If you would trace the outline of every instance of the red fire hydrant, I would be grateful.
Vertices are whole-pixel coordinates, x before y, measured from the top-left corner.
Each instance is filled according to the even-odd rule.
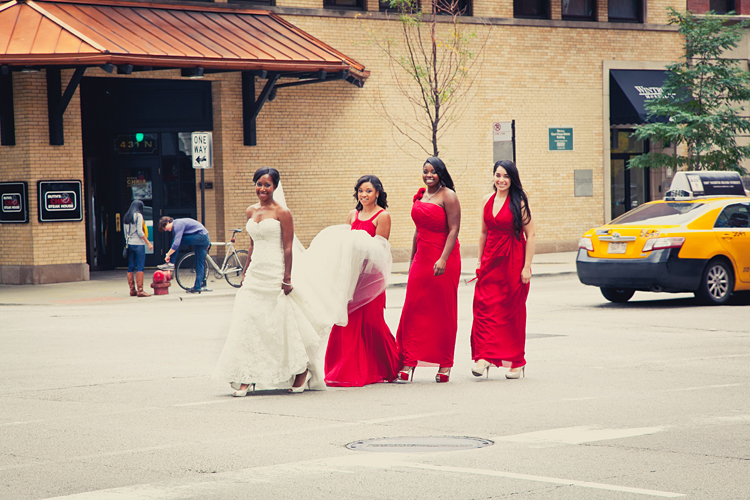
[[[171,286],[172,272],[170,268],[162,268],[160,265],[158,270],[154,272],[153,281],[150,286],[154,289],[154,295],[168,295],[168,288]]]

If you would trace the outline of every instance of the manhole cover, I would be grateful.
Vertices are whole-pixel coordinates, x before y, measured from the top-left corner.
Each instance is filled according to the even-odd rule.
[[[469,437],[460,437],[447,436],[443,437],[407,437],[381,438],[357,441],[350,443],[345,446],[349,449],[359,451],[384,452],[401,452],[405,453],[455,451],[479,448],[493,445],[495,443],[485,439]]]

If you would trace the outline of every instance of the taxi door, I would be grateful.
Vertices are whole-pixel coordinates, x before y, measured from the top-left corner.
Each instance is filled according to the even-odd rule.
[[[737,268],[738,280],[744,282],[750,282],[750,201],[732,204],[725,207],[717,219],[714,227],[714,231],[722,246],[726,249]]]

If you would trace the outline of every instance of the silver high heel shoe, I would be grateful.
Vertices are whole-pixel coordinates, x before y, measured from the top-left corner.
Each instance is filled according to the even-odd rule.
[[[489,362],[483,359],[479,359],[476,363],[472,370],[472,374],[476,377],[481,377],[486,371],[486,378],[488,378],[489,369],[491,365]]]
[[[306,389],[309,390],[309,383],[312,375],[309,369],[304,373],[306,373],[304,381],[301,385],[297,387],[293,386],[287,391],[290,393],[303,393]]]
[[[518,370],[516,371],[508,371],[504,376],[508,379],[520,379],[522,375],[524,378],[525,376],[525,365]]]

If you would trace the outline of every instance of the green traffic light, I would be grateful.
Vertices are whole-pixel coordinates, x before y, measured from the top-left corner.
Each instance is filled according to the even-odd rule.
[[[144,137],[144,134],[142,133],[136,133],[135,136],[136,142],[140,142],[143,141]]]

